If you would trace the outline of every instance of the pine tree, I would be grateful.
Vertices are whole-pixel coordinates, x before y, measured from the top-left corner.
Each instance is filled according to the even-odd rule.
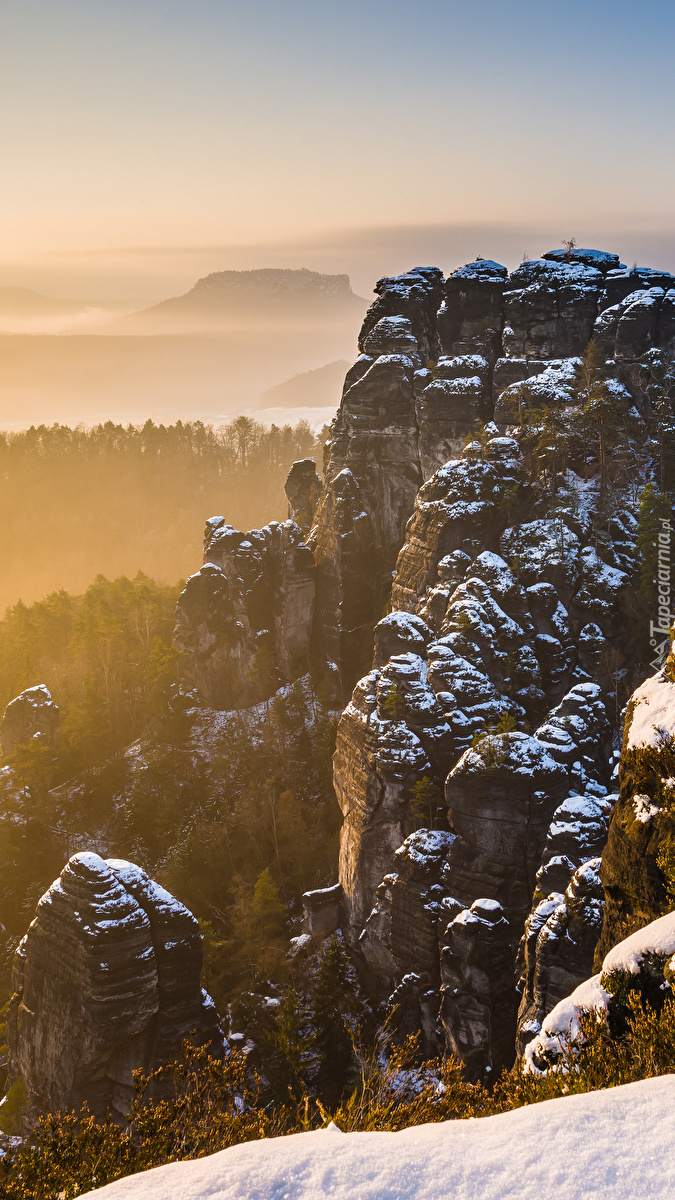
[[[395,683],[391,683],[389,687],[381,698],[379,706],[382,718],[396,722],[403,720],[405,716],[406,709],[405,700]]]
[[[485,451],[488,443],[495,434],[487,429],[485,422],[480,422],[476,428],[466,436],[464,444],[465,449],[474,444],[478,444],[481,463],[485,460]]]
[[[438,811],[443,802],[443,795],[441,790],[428,774],[419,779],[411,789],[410,798],[410,809],[415,828],[422,828],[433,829],[437,822]]]
[[[273,879],[269,868],[265,868],[258,876],[254,888],[251,903],[251,910],[258,936],[261,941],[272,941],[282,936],[285,931],[287,912],[279,894],[279,890]]]
[[[628,393],[610,386],[606,378],[606,364],[596,338],[591,338],[578,373],[577,390],[581,408],[581,432],[591,443],[595,443],[600,469],[599,506],[603,508],[606,501],[610,457],[618,451],[626,452],[629,447],[628,426],[628,416],[631,403]]]
[[[309,1056],[308,1040],[305,1034],[307,1013],[295,988],[291,985],[284,993],[277,1009],[273,1026],[262,1047],[266,1073],[275,1098],[281,1101],[299,1100],[306,1090],[305,1079]]]
[[[357,1021],[365,1012],[358,993],[358,985],[345,948],[340,936],[335,934],[323,951],[312,994],[313,1047],[316,1057],[317,1068],[314,1085],[320,1100],[329,1107],[338,1104],[355,1071],[355,1058],[351,1033],[348,1020]]]
[[[544,405],[531,409],[528,413],[529,424],[535,430],[533,451],[538,465],[543,467],[545,476],[548,477],[551,493],[554,498],[557,494],[557,482],[559,472],[565,469],[569,444],[570,430],[570,417],[563,408],[552,405]]]

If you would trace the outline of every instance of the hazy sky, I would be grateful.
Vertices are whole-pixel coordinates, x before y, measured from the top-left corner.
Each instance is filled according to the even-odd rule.
[[[303,265],[349,270],[362,293],[375,270],[399,269],[424,256],[448,269],[465,256],[536,253],[567,236],[615,247],[631,259],[651,250],[661,265],[675,266],[673,139],[675,20],[674,0],[334,0],[0,0],[0,285],[20,284],[64,294],[159,295],[187,287],[198,274],[228,266]]]

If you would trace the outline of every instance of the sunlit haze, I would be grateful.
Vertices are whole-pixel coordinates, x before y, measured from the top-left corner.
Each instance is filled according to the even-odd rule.
[[[377,273],[407,267],[420,258],[450,269],[465,257],[488,252],[512,263],[572,235],[583,244],[608,242],[628,260],[658,255],[662,267],[675,267],[675,240],[669,231],[675,170],[671,148],[675,11],[670,3],[540,2],[366,0],[233,3],[229,0],[61,1],[25,0],[4,5],[0,80],[3,175],[0,286],[22,286],[91,303],[142,304],[188,288],[200,274],[219,269],[277,265],[349,272],[355,291],[368,295]]]

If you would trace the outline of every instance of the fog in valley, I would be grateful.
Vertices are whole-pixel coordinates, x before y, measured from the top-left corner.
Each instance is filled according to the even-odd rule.
[[[189,293],[182,308],[174,301],[138,312],[50,299],[26,289],[0,288],[0,428],[19,429],[39,423],[94,424],[110,419],[123,423],[170,422],[180,418],[217,422],[241,413],[256,415],[261,408],[281,409],[262,416],[268,423],[307,417],[315,424],[331,414],[339,400],[339,385],[334,393],[319,376],[314,387],[302,387],[299,406],[293,391],[264,398],[263,393],[302,374],[352,359],[365,303],[348,291],[344,297],[294,304],[282,290],[276,296],[243,297],[201,309]],[[311,410],[293,413],[294,407]]]
[[[244,531],[288,516],[283,484],[294,459],[320,453],[321,431],[337,409],[345,372],[354,354],[365,302],[353,294],[347,276],[280,270],[212,273],[183,294],[152,305],[55,299],[28,288],[0,287],[0,548],[4,565],[0,585],[0,612],[19,601],[30,604],[59,589],[80,594],[99,573],[111,578],[141,572],[171,586],[201,566],[201,533],[206,518],[217,513]]]

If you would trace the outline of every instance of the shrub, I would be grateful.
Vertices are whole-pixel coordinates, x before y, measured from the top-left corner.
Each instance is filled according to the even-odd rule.
[[[675,1072],[675,1002],[669,998],[657,1012],[634,992],[627,994],[621,1030],[610,1031],[603,1017],[593,1013],[582,1016],[580,1040],[568,1047],[558,1065],[543,1076],[524,1075],[517,1066],[503,1072],[492,1090],[465,1081],[461,1067],[453,1058],[417,1065],[417,1037],[409,1037],[401,1046],[391,1047],[384,1033],[365,1050],[353,1039],[359,1075],[349,1094],[331,1110],[302,1087],[284,1104],[268,1105],[264,1082],[249,1064],[243,1051],[233,1051],[223,1061],[210,1057],[207,1050],[186,1046],[182,1059],[136,1080],[136,1096],[125,1128],[109,1120],[97,1121],[85,1107],[79,1114],[53,1114],[41,1119],[30,1140],[8,1147],[0,1160],[0,1194],[7,1200],[65,1200],[118,1178],[178,1159],[201,1157],[242,1142],[323,1127],[332,1120],[344,1131],[392,1131],[418,1124],[490,1115],[565,1095],[597,1090]]]

